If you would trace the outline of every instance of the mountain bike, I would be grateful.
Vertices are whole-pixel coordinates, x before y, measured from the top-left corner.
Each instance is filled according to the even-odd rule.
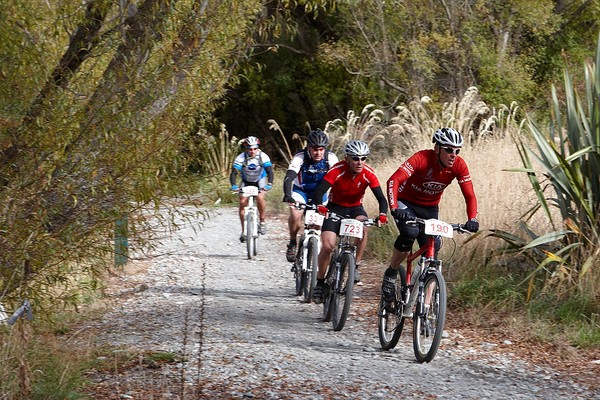
[[[318,267],[318,256],[320,249],[320,243],[321,227],[325,217],[317,213],[314,206],[298,203],[296,203],[293,207],[304,211],[304,230],[301,236],[297,252],[296,260],[292,268],[294,274],[296,286],[296,295],[303,295],[304,302],[310,303],[312,299],[312,293],[316,283]]]
[[[355,256],[358,241],[363,238],[364,230],[364,226],[371,226],[378,223],[375,219],[369,219],[361,221],[356,219],[347,218],[329,211],[329,217],[335,221],[340,221],[340,227],[337,244],[336,248],[332,254],[331,259],[325,279],[323,310],[322,320],[326,322],[332,321],[334,331],[338,331],[342,330],[346,322],[353,296],[354,278],[356,265]]]
[[[424,220],[417,218],[406,223],[421,224],[427,237],[427,242],[417,250],[409,254],[406,268],[400,267],[396,283],[396,295],[394,301],[386,302],[382,296],[378,310],[378,333],[381,346],[384,350],[392,349],[397,345],[404,326],[405,319],[412,319],[413,325],[413,349],[417,362],[430,362],[434,357],[439,347],[442,337],[446,314],[447,294],[446,285],[442,272],[442,261],[437,258],[435,249],[437,237],[445,237],[452,238],[454,230],[460,233],[469,233],[462,224],[451,224],[435,219]],[[413,269],[412,264],[415,259],[419,259],[416,267]]]
[[[259,248],[259,215],[255,200],[259,193],[259,188],[255,186],[244,186],[238,190],[243,196],[248,198],[248,205],[244,209],[245,216],[244,223],[244,230],[246,238],[245,243],[246,241],[247,253],[248,259],[253,259],[258,254]]]

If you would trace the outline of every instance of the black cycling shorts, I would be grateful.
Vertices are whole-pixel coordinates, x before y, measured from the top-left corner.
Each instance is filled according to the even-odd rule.
[[[332,203],[327,204],[328,209],[336,214],[343,216],[345,218],[355,218],[359,216],[364,216],[366,219],[367,214],[362,205],[354,207],[345,207]],[[335,221],[327,217],[324,221],[322,228],[322,231],[329,231],[338,234],[339,232],[341,220]]]

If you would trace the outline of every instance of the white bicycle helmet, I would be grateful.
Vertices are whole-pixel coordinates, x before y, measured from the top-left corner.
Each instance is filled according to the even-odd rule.
[[[260,141],[257,137],[253,136],[250,136],[246,138],[243,143],[244,147],[249,148],[255,148],[260,146]]]
[[[369,146],[365,142],[358,140],[352,140],[347,143],[345,147],[345,154],[353,156],[366,156],[370,154]]]
[[[433,143],[440,145],[445,145],[455,147],[462,147],[463,143],[463,138],[461,134],[457,131],[452,128],[442,128],[437,130],[434,134],[432,139]]]

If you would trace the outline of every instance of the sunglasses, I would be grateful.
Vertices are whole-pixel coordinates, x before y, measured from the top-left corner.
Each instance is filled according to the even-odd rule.
[[[457,155],[460,153],[460,148],[456,149],[451,147],[441,147],[445,152],[449,154],[453,154],[453,153]]]
[[[353,156],[351,157],[353,161],[364,161],[368,158],[365,156],[360,157],[358,156]]]

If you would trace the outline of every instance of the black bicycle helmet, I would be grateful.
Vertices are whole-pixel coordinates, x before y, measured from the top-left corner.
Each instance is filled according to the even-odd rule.
[[[439,145],[445,145],[455,147],[462,147],[463,143],[463,138],[461,134],[457,131],[452,128],[441,128],[436,131],[433,136],[432,142]]]
[[[308,134],[307,141],[308,146],[317,147],[325,147],[329,144],[329,140],[327,135],[320,129],[316,128],[318,129],[313,130]]]

